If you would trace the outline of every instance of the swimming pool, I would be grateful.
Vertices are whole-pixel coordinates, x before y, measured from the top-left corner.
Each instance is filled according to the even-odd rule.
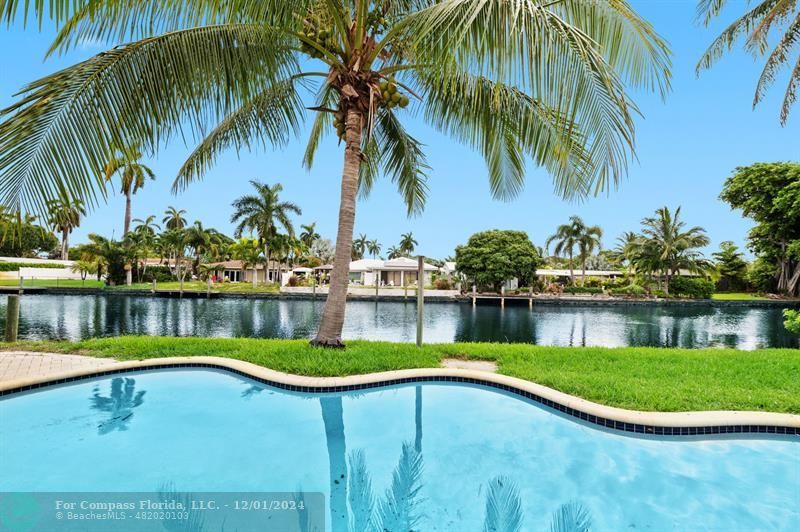
[[[0,455],[14,458],[0,460],[0,491],[154,491],[169,482],[186,492],[319,490],[327,497],[330,531],[346,530],[349,519],[364,513],[350,481],[369,477],[376,513],[391,489],[396,469],[418,477],[419,490],[413,498],[418,530],[482,530],[488,500],[518,495],[524,530],[547,530],[554,513],[566,503],[575,503],[591,517],[592,530],[793,530],[800,521],[800,440],[796,437],[737,436],[675,439],[624,434],[590,426],[513,395],[480,386],[436,383],[396,386],[357,392],[319,395],[284,392],[227,372],[204,369],[179,369],[128,373],[98,378],[8,396],[0,401]]]

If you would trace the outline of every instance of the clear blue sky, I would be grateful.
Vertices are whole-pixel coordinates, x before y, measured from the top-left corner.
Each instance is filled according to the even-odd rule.
[[[670,43],[673,51],[673,90],[664,103],[657,95],[633,93],[644,115],[637,123],[637,161],[617,191],[579,203],[564,202],[552,193],[551,179],[544,171],[531,167],[524,193],[509,204],[490,199],[483,158],[416,121],[409,121],[409,130],[426,143],[431,166],[430,199],[423,215],[408,220],[401,199],[388,179],[381,182],[368,199],[359,202],[355,231],[378,239],[385,249],[397,243],[400,234],[411,230],[420,244],[417,251],[436,258],[449,255],[474,232],[491,228],[522,229],[539,245],[571,214],[581,215],[586,222],[599,224],[605,229],[604,246],[612,246],[620,232],[638,229],[640,219],[661,206],[682,206],[685,220],[708,229],[714,250],[725,239],[743,245],[750,223],[717,199],[723,181],[735,167],[759,161],[789,160],[795,156],[800,128],[800,105],[784,129],[778,123],[779,102],[785,85],[781,81],[756,111],[751,110],[752,94],[761,63],[742,52],[726,57],[715,68],[695,79],[694,64],[717,32],[745,7],[734,1],[721,20],[708,30],[694,23],[694,0],[633,0],[634,5]],[[284,198],[298,203],[304,211],[297,223],[318,222],[319,233],[332,240],[335,235],[342,153],[330,136],[319,152],[315,167],[309,173],[300,166],[306,135],[282,152],[228,153],[208,176],[176,197],[169,192],[174,175],[191,148],[176,142],[149,162],[158,177],[134,197],[133,216],[160,215],[169,204],[186,209],[190,220],[201,218],[204,224],[230,233],[230,202],[249,190],[249,178],[284,184]],[[52,28],[23,30],[21,25],[0,31],[4,72],[0,80],[0,106],[13,102],[13,94],[27,82],[102,50],[100,46],[86,46],[68,55],[43,62],[44,53],[54,34]],[[82,242],[88,232],[121,234],[124,200],[118,194],[88,216],[71,240]]]

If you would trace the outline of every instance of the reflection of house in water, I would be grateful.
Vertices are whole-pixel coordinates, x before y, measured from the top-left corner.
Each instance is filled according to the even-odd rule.
[[[132,378],[122,378],[118,377],[112,379],[110,396],[101,396],[99,392],[99,386],[95,387],[91,401],[91,409],[108,414],[108,418],[98,424],[98,434],[103,435],[117,430],[122,431],[128,430],[128,426],[133,417],[133,410],[143,404],[143,398],[145,391],[135,391],[136,381]]]

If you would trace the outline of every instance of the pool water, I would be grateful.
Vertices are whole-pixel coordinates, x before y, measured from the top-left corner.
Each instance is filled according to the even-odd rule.
[[[363,500],[347,489],[350,480],[369,478],[376,510],[391,491],[395,469],[420,488],[411,499],[419,530],[452,531],[483,530],[488,498],[508,499],[518,494],[523,530],[547,530],[556,511],[569,502],[589,515],[593,530],[797,530],[800,523],[800,440],[795,437],[709,437],[705,439],[637,437],[588,426],[513,395],[478,386],[425,383],[338,394],[315,395],[284,392],[227,372],[199,369],[133,372],[12,395],[0,401],[0,491],[155,491],[170,481],[181,491],[323,491],[330,511],[329,530],[346,531],[349,519],[364,515]]]

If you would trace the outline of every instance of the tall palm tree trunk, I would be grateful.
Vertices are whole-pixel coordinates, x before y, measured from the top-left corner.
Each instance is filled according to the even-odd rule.
[[[329,292],[323,311],[318,333],[312,344],[331,347],[344,347],[341,337],[344,320],[348,285],[349,267],[352,249],[352,243],[361,156],[361,142],[362,116],[358,110],[350,109],[347,115],[346,142],[340,201],[339,219],[333,268],[330,279]]]
[[[572,251],[570,251],[569,256],[569,262],[570,280],[571,284],[575,284],[574,272],[573,261],[573,255]]]
[[[61,260],[68,260],[69,238],[69,229],[64,228],[62,232]]]
[[[123,238],[127,235],[130,229],[131,219],[131,211],[132,195],[130,190],[125,192],[126,199],[126,203],[124,219],[123,234]]]

